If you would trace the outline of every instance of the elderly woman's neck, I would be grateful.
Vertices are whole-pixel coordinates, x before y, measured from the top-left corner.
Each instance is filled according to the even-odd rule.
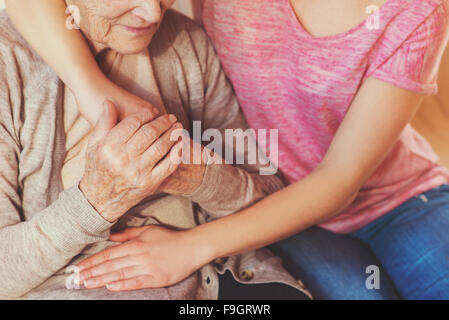
[[[104,44],[99,42],[95,42],[87,37],[83,34],[85,39],[96,61],[100,68],[105,74],[109,73],[112,63],[115,58],[117,54],[115,51],[109,48]]]
[[[83,31],[82,33],[93,55],[96,57],[100,54],[107,49],[107,46],[105,44],[98,42],[92,40],[87,37]]]
[[[102,71],[105,75],[109,74],[112,68],[114,60],[115,60],[118,54],[119,53],[111,49],[105,48],[97,53],[95,57],[98,65]]]

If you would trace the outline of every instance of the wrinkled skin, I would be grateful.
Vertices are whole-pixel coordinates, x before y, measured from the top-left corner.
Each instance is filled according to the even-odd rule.
[[[135,0],[131,1],[113,0],[66,0],[67,5],[74,5],[79,9],[81,30],[92,50],[100,61],[104,58],[106,51],[111,50],[121,54],[138,54],[148,47],[162,20],[167,9],[172,6],[174,0]],[[111,100],[116,105],[120,120],[144,108],[153,109],[152,104],[132,94],[110,81],[99,71],[92,70],[87,75],[83,75],[84,81],[80,81],[75,77],[70,86],[82,114],[92,125],[96,123],[101,112],[100,107],[105,100]],[[138,33],[131,31],[126,27],[150,27]]]
[[[115,221],[144,199],[154,193],[163,192],[180,195],[191,194],[201,185],[206,168],[205,164],[193,165],[177,165],[171,158],[191,158],[194,154],[180,154],[182,142],[171,141],[170,137],[173,131],[180,129],[181,125],[167,115],[158,117],[158,112],[150,103],[139,98],[110,82],[95,78],[80,87],[74,88],[74,93],[79,105],[91,106],[102,102],[106,99],[113,99],[116,107],[109,101],[101,116],[95,115],[86,118],[92,123],[98,122],[89,142],[85,173],[80,183],[80,189],[95,209],[107,220],[111,222]],[[123,242],[123,244],[103,251],[81,263],[80,268],[85,269],[96,266],[96,270],[84,272],[82,281],[97,276],[102,277],[87,288],[101,287],[109,283],[108,289],[113,291],[134,290],[143,288],[168,286],[185,278],[201,266],[200,258],[195,257],[195,245],[187,241],[182,232],[169,230],[162,227],[153,226],[139,229],[128,229],[117,235],[110,236],[112,241]],[[66,0],[67,4],[77,5],[80,9],[81,19],[81,29],[95,53],[101,53],[105,49],[111,49],[123,54],[133,54],[141,52],[149,45],[160,24],[166,9],[173,4],[174,0]],[[131,32],[125,27],[151,27],[144,32]],[[108,260],[116,254],[118,259]],[[189,140],[184,143],[193,143]],[[182,264],[183,268],[177,268]]]
[[[176,142],[171,139],[172,132],[182,128],[173,115],[165,115],[153,120],[155,116],[152,112],[144,109],[135,114],[128,117],[116,126],[117,114],[113,105],[108,103],[90,139],[86,155],[87,159],[85,172],[80,184],[80,189],[95,209],[107,220],[112,222],[118,219],[130,209],[157,190],[163,181],[177,169],[177,165],[171,158],[170,152],[179,153],[180,148],[172,148]]]
[[[128,1],[118,0],[66,0],[67,5],[76,5],[80,10],[80,26],[83,33],[88,39],[94,47],[97,53],[105,48],[109,48],[123,54],[132,54],[139,53],[149,45],[160,24],[167,9],[173,5],[174,0],[132,0]],[[137,34],[131,32],[125,27],[132,27],[136,28],[149,27],[148,29]]]
[[[96,92],[114,92],[119,101],[125,99],[126,103],[116,103],[113,112],[117,119],[102,119],[103,124],[96,130],[101,138],[93,138],[87,154],[86,172],[79,186],[90,202],[105,219],[114,221],[146,197],[156,192],[165,192],[175,194],[186,194],[191,193],[200,186],[205,170],[205,165],[187,166],[182,165],[183,170],[173,175],[173,179],[166,179],[176,171],[177,165],[168,163],[168,153],[176,142],[169,140],[171,131],[181,128],[179,124],[173,128],[176,118],[169,122],[167,116],[155,119],[157,111],[150,103],[130,94],[109,82],[110,88],[95,88],[93,95],[88,93],[92,90],[80,88],[74,92],[79,105],[89,105],[100,102],[95,99]],[[80,11],[80,28],[94,51],[100,54],[106,49],[115,51],[121,54],[133,54],[141,52],[148,46],[159,27],[166,11],[173,4],[174,0],[135,0],[131,1],[113,0],[66,0],[67,4],[77,6]],[[127,28],[145,28],[137,32]],[[96,123],[98,117],[88,120],[92,123]],[[166,159],[157,166],[156,165],[161,159]],[[118,121],[123,121],[114,128]],[[129,140],[122,139],[128,136]]]

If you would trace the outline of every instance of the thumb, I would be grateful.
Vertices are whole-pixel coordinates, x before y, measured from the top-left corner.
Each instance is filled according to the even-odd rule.
[[[111,234],[109,239],[114,242],[125,242],[130,240],[140,235],[141,233],[150,228],[150,226],[145,226],[147,227],[128,228],[116,233],[112,234]]]
[[[110,131],[117,123],[118,117],[117,110],[115,106],[112,102],[108,100],[104,102],[103,111],[98,121],[90,138],[89,142],[89,146],[95,145],[100,141],[105,138]]]

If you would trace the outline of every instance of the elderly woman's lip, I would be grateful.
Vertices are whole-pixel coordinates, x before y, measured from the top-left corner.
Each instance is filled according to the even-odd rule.
[[[154,24],[149,25],[151,26],[143,27],[134,27],[123,25],[124,28],[129,31],[135,34],[138,34],[147,32],[153,28]]]

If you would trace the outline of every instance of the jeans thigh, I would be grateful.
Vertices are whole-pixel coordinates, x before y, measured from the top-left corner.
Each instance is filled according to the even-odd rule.
[[[381,290],[372,289],[366,286],[366,282],[369,275],[365,272],[369,265],[381,265],[369,247],[360,240],[344,235],[338,235],[317,227],[313,227],[292,237],[272,245],[270,249],[283,259],[285,267],[294,277],[301,280],[310,291],[315,299],[330,299],[335,300],[358,299],[399,299],[392,283],[388,278],[381,277]]]
[[[407,209],[399,212],[371,236],[367,241],[373,251],[379,259],[392,280],[401,296],[407,299],[449,299],[449,186],[445,186],[426,192],[412,200],[416,204],[412,206],[407,205]]]

